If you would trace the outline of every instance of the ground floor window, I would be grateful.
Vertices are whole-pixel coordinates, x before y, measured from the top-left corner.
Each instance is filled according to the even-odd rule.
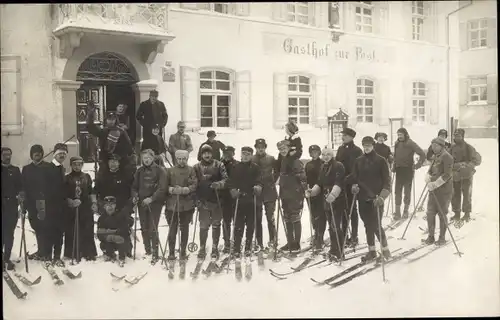
[[[232,93],[231,74],[225,71],[211,70],[200,72],[200,89],[201,127],[230,127],[230,112],[232,100]]]
[[[311,81],[310,77],[302,75],[292,75],[288,77],[288,121],[294,121],[299,124],[310,124],[310,110],[312,99]]]

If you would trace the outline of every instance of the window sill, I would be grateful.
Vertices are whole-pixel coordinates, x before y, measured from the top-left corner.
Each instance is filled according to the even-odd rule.
[[[477,106],[484,106],[488,105],[488,102],[486,101],[477,101],[475,102],[471,102],[467,103],[467,106],[472,106],[470,107]]]
[[[211,130],[215,131],[217,135],[222,134],[233,134],[237,132],[238,130],[234,128],[228,128],[220,127],[222,128],[212,127],[203,127],[198,130],[195,132],[199,135],[206,135],[208,131],[212,131]]]
[[[489,49],[494,49],[487,46],[484,47],[480,47],[470,48],[466,51],[477,51]]]

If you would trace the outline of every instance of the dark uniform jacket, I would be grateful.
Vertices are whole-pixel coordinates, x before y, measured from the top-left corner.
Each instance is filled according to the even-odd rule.
[[[2,183],[2,199],[13,199],[17,197],[22,190],[23,192],[22,178],[20,170],[18,166],[10,165],[6,166],[2,165],[1,167]]]
[[[217,197],[215,189],[210,187],[213,182],[222,182],[224,186],[227,181],[228,177],[226,170],[222,162],[212,159],[208,164],[203,160],[193,166],[194,170],[198,182],[196,192],[196,196],[197,200],[201,201],[205,201],[213,203],[217,203]],[[221,193],[221,190],[218,190],[219,197]]]
[[[240,205],[244,203],[248,204],[253,202],[253,187],[257,185],[263,186],[261,180],[260,169],[254,162],[248,161],[250,162],[239,162],[234,166],[230,176],[227,181],[226,187],[230,190],[233,189],[237,189],[240,191],[239,204]]]
[[[54,164],[55,160],[48,164],[45,177],[48,184],[50,184],[50,187],[46,188],[45,197],[46,220],[50,222],[59,223],[63,223],[63,216],[67,205],[66,200],[67,196],[66,189],[64,167],[61,165],[57,166]]]
[[[233,158],[232,160],[228,160],[224,159],[221,162],[223,163],[227,173],[229,179],[231,176],[234,168],[239,162],[239,161]],[[226,185],[226,188],[220,191],[223,196],[225,204],[226,203],[231,203],[233,200],[230,194],[230,190],[229,190]]]
[[[160,136],[162,135],[163,129],[166,125],[168,121],[168,114],[165,106],[163,102],[157,100],[154,107],[149,99],[148,100],[141,102],[136,115],[136,118],[143,128],[143,139],[151,138],[153,136],[152,131],[154,127],[158,127],[160,131]]]
[[[167,193],[167,185],[166,170],[154,163],[149,166],[141,166],[136,172],[134,176],[134,180],[132,186],[132,196],[137,197],[141,201],[146,198],[151,197],[154,202],[163,202]]]
[[[221,160],[221,152],[225,147],[225,145],[221,142],[219,140],[215,140],[211,142],[208,140],[206,141],[200,145],[197,157],[197,160],[200,161],[202,160],[202,156],[201,149],[203,145],[208,145],[212,147],[212,158],[219,161]]]
[[[477,152],[475,148],[466,142],[464,141],[460,143],[455,143],[451,146],[450,153],[454,160],[453,173],[453,180],[458,181],[466,179],[470,179],[474,174],[476,172],[475,167],[480,165],[482,161],[481,155]]]
[[[195,207],[194,199],[197,186],[197,181],[196,174],[192,166],[186,166],[182,168],[175,166],[167,169],[167,188],[176,186],[183,187],[188,187],[191,193],[187,195],[178,195],[172,194],[168,195],[166,203],[166,210],[173,212],[182,212],[190,210]],[[179,200],[178,208],[177,205],[177,196]]]
[[[38,164],[34,164],[33,162],[23,167],[22,172],[22,182],[25,194],[25,205],[27,210],[30,217],[37,217],[36,200],[45,200],[45,191],[48,186],[46,184],[47,182],[45,178],[46,171],[48,167],[49,163],[42,161]]]
[[[81,202],[78,210],[86,210],[90,211],[91,207],[91,202],[90,195],[95,194],[92,185],[92,180],[90,175],[86,173],[81,172],[77,173],[76,172],[72,172],[65,176],[66,198],[73,199],[77,199],[76,192],[76,185],[79,180],[81,193],[79,198]],[[76,209],[72,209],[73,212]]]
[[[283,158],[280,168],[280,176],[279,180],[280,194],[280,199],[294,200],[298,201],[303,202],[305,189],[307,191],[307,180],[304,168],[302,162],[295,157],[291,156],[287,156]]]
[[[392,164],[394,160],[394,158],[391,150],[390,147],[385,144],[381,143],[375,143],[374,146],[375,153],[376,152],[388,162],[389,166],[392,166]]]
[[[266,202],[271,202],[276,201],[277,197],[276,182],[280,174],[276,170],[276,159],[270,155],[266,154],[262,156],[256,155],[252,156],[252,161],[259,166],[261,174],[261,181],[263,185],[262,195],[259,197],[261,201]]]
[[[127,202],[131,196],[131,188],[133,181],[133,176],[126,171],[121,168],[115,172],[111,172],[110,170],[104,171],[97,175],[97,177],[95,181],[94,192],[97,196],[98,201],[102,203],[102,202],[106,196],[114,196],[116,200],[117,209],[119,210],[124,207]]]
[[[309,188],[312,188],[318,181],[319,176],[321,168],[323,162],[319,157],[318,159],[307,162],[305,166],[305,170],[307,183]],[[315,202],[322,201],[323,198],[319,195],[315,195],[317,196],[313,196],[310,198],[311,202],[311,205],[315,206],[312,203]]]
[[[344,195],[343,193],[345,188],[345,169],[341,162],[339,162],[333,159],[328,162],[323,163],[320,169],[317,181],[318,186],[321,187],[323,196],[331,192],[333,186],[337,186],[342,190],[338,197],[343,199]]]
[[[346,175],[350,175],[353,170],[354,163],[357,158],[363,155],[363,151],[351,141],[351,142],[341,145],[338,149],[336,155],[335,160],[341,162],[344,167]]]
[[[106,235],[117,235],[121,236],[126,240],[129,235],[129,229],[133,223],[129,214],[132,209],[128,205],[121,210],[116,210],[114,214],[110,215],[105,212],[98,217],[97,226],[97,233],[98,239],[102,242],[106,242]],[[103,229],[108,229],[105,233]],[[127,243],[127,241],[124,242]]]
[[[354,164],[352,173],[348,176],[347,180],[350,185],[354,184],[358,184],[360,190],[357,198],[361,201],[373,200],[377,196],[378,196],[383,189],[390,191],[391,189],[390,173],[385,159],[380,156],[374,151],[373,151],[357,158]]]
[[[453,158],[446,150],[442,150],[441,154],[436,154],[433,158],[433,160],[429,168],[428,173],[430,177],[430,181],[433,182],[437,180],[441,177],[446,183],[434,190],[434,192],[438,192],[442,195],[446,195],[451,196],[453,188],[452,179],[453,162]]]
[[[291,156],[293,157],[300,160],[303,153],[303,147],[300,136],[296,134],[292,136],[288,136],[283,140],[286,140],[290,142],[290,153],[294,151],[296,152]],[[280,153],[278,156],[276,170],[278,172],[280,172],[280,168],[283,158],[283,157]]]

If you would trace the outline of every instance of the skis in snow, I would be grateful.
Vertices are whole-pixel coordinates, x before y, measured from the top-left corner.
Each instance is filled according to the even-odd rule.
[[[14,273],[14,274],[23,284],[28,286],[31,287],[40,283],[42,278],[41,276],[40,276],[33,281],[31,281],[22,275],[18,273]]]
[[[241,258],[237,258],[236,260],[235,258],[235,276],[238,281],[241,281],[242,279],[242,273],[241,262]]]
[[[47,270],[50,276],[54,283],[54,284],[59,286],[64,284],[64,282],[65,281],[61,280],[56,271],[50,262],[48,262],[43,265],[45,270]]]
[[[179,278],[182,280],[186,279],[185,278],[186,269],[187,257],[184,259],[180,259],[179,262],[180,269]]]
[[[191,276],[193,280],[197,279],[199,275],[203,265],[204,259],[198,259],[196,266],[194,271],[190,273],[190,277]]]
[[[174,277],[175,269],[175,260],[170,260],[167,262],[168,268],[168,277],[171,281]]]
[[[250,258],[251,257],[246,257],[245,260],[245,277],[247,281],[251,280],[252,276],[252,262]]]
[[[23,299],[27,296],[27,292],[22,292],[12,278],[9,273],[5,270],[3,272],[3,277],[6,282],[8,286],[16,297],[19,299]]]
[[[217,267],[216,273],[219,274],[228,266],[231,260],[229,254],[228,254],[222,259],[221,264],[218,268]]]
[[[149,272],[146,272],[141,275],[133,278],[131,280],[125,279],[124,280],[125,282],[131,286],[138,284],[147,274]]]
[[[82,272],[80,272],[77,274],[76,275],[72,273],[69,269],[64,269],[66,268],[62,269],[62,273],[68,277],[69,279],[73,280],[80,279],[82,276]]]

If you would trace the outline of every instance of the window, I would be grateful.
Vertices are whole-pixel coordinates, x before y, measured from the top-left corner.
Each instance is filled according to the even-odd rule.
[[[216,3],[210,2],[212,3],[199,3],[197,4],[199,9],[202,10],[212,11],[224,14],[229,14],[230,12],[229,7],[230,9],[230,3]]]
[[[486,19],[480,19],[482,20],[469,21],[469,48],[482,48],[487,46],[487,31],[488,25]]]
[[[290,2],[292,3],[287,3],[287,21],[293,22],[297,22],[303,24],[309,24],[309,6],[308,2]]]
[[[422,82],[413,82],[412,86],[412,121],[417,122],[426,122],[426,109],[427,91],[426,84]]]
[[[488,78],[484,77],[482,78],[478,78],[470,79],[469,95],[470,97],[469,101],[472,102],[483,102],[487,101],[487,79]]]
[[[424,16],[424,1],[412,1],[412,13],[413,15]]]
[[[363,1],[355,7],[355,19],[356,31],[367,33],[372,33],[372,13],[373,15],[371,1]]]
[[[310,108],[312,100],[311,80],[308,76],[294,75],[288,77],[288,119],[295,122],[299,124],[310,124]]]
[[[232,92],[231,75],[227,72],[211,70],[212,71],[204,71],[200,72],[200,96],[201,118],[201,127],[229,127],[229,113],[232,100]]]
[[[412,39],[415,40],[422,40],[423,32],[423,28],[425,16],[424,11],[424,1],[412,1]]]
[[[357,79],[357,122],[364,122],[373,123],[373,116],[374,94],[374,81],[367,79]]]

